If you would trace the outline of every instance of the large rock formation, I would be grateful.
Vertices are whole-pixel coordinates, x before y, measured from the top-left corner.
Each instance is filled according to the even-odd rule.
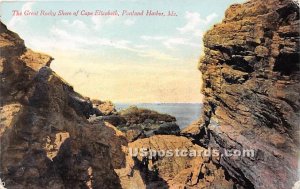
[[[107,126],[103,123],[93,124],[89,123],[87,119],[90,115],[97,113],[88,99],[73,91],[72,87],[55,74],[49,67],[52,58],[46,55],[34,52],[26,48],[22,39],[16,34],[8,30],[4,24],[0,23],[0,49],[1,55],[0,60],[1,82],[0,87],[1,117],[0,124],[1,160],[0,177],[5,183],[7,188],[121,188],[118,177],[113,168],[124,166],[124,158],[118,149],[128,144],[113,128]],[[112,141],[117,138],[119,142],[113,142],[114,151],[110,150],[111,144],[107,141]]]
[[[151,136],[155,134],[170,135],[176,135],[180,133],[180,129],[176,122],[176,118],[172,116],[167,114],[163,114],[152,110],[141,108],[136,107],[138,106],[132,106],[128,108],[113,114],[101,116],[93,116],[89,118],[89,122],[96,122],[99,120],[105,121],[110,123],[126,134],[128,141],[131,142],[137,139]]]
[[[143,125],[156,134],[168,134],[174,130],[178,133],[179,127],[166,124],[174,124],[174,117],[149,110],[135,108],[131,108],[118,114],[111,103],[98,101],[91,102],[88,98],[82,96],[74,91],[72,87],[49,68],[52,58],[47,55],[36,53],[25,47],[23,42],[18,35],[10,31],[1,23],[0,37],[1,63],[1,115],[0,124],[1,158],[0,177],[5,183],[7,188],[96,188],[156,188],[180,187],[196,188],[208,186],[218,186],[225,185],[229,187],[233,186],[233,181],[225,177],[225,170],[212,164],[211,157],[161,157],[157,158],[153,164],[146,165],[141,157],[132,157],[129,152],[130,148],[140,148],[144,147],[159,150],[164,149],[199,150],[204,149],[184,137],[165,135],[159,135],[148,138],[137,140],[141,135],[137,136],[133,132],[131,138],[114,127],[124,123],[123,127],[129,127],[134,125]],[[128,144],[128,138],[134,142]]]
[[[219,159],[219,153],[213,154],[196,144],[194,144],[188,139],[184,137],[169,135],[155,135],[148,138],[140,139],[128,144],[127,155],[127,164],[126,168],[118,169],[117,172],[120,178],[123,189],[164,188],[184,188],[191,189],[218,188],[229,189],[234,187],[234,181],[226,176],[226,171],[213,162]]]
[[[16,34],[8,30],[4,24],[0,23],[1,77],[1,117],[0,124],[1,158],[0,177],[5,183],[7,188],[112,188],[146,188],[158,186],[168,186],[163,178],[156,180],[149,180],[144,175],[151,171],[147,169],[139,169],[139,165],[128,152],[127,136],[111,124],[129,126],[136,124],[148,125],[155,124],[160,125],[156,128],[157,133],[167,134],[169,127],[162,124],[175,122],[175,117],[148,110],[133,108],[120,112],[119,116],[111,102],[91,101],[87,98],[82,96],[74,91],[72,87],[49,68],[52,58],[47,55],[36,53],[26,48],[22,39]],[[183,157],[181,166],[177,168],[172,162],[164,160],[164,166],[158,166],[163,172],[159,175],[167,175],[168,171],[174,175],[183,169],[190,168],[182,177],[177,178],[178,182],[173,181],[178,185],[181,178],[185,178],[192,172],[189,158]],[[183,137],[163,137],[145,140],[138,143],[147,145],[147,140],[157,140],[159,146],[171,145],[167,148],[177,147],[170,142],[175,139],[179,145],[189,147],[198,146],[192,144],[189,140]],[[173,173],[169,170],[165,171],[164,167],[175,167],[177,171]],[[225,176],[221,170],[217,177],[221,179]],[[136,137],[133,132],[131,141],[135,140],[141,136]],[[179,128],[175,124],[175,129],[178,134]],[[136,169],[131,177],[129,173]]]
[[[299,39],[299,6],[292,0],[253,0],[246,3],[232,5],[226,12],[223,22],[216,25],[204,35],[205,56],[201,59],[199,67],[203,75],[204,86],[203,93],[205,95],[204,114],[196,128],[187,128],[183,134],[193,137],[194,141],[205,147],[217,148],[223,155],[218,163],[226,169],[231,177],[241,185],[247,188],[291,188],[298,179],[297,174],[299,147],[299,110],[300,104]],[[231,157],[225,156],[225,150],[242,150],[254,149],[255,157]]]

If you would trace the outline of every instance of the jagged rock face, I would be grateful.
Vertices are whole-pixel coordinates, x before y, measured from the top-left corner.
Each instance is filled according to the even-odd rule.
[[[99,113],[107,116],[108,115],[113,115],[117,114],[117,112],[114,105],[111,101],[104,101],[96,100],[92,100],[92,102],[94,106],[95,109],[99,110]]]
[[[205,149],[196,144],[194,144],[188,139],[184,137],[169,135],[155,135],[148,138],[140,139],[128,144],[127,155],[126,159],[127,163],[126,168],[118,169],[117,172],[121,180],[122,188],[127,189],[137,188],[141,189],[146,188],[185,188],[189,189],[210,188],[233,188],[234,182],[225,176],[226,174],[222,167],[216,165],[212,162],[218,160],[220,156],[214,156],[205,152]],[[147,149],[149,153],[148,155],[143,154],[142,149]],[[187,155],[180,155],[185,149]],[[166,153],[173,153],[173,155],[168,156]],[[150,156],[150,149],[152,154]]]
[[[199,126],[198,132],[193,129],[194,137],[201,138],[201,145],[217,148],[222,152],[227,149],[255,149],[255,158],[240,157],[236,158],[230,157],[222,157],[219,162],[239,184],[247,188],[291,188],[297,179],[297,157],[299,142],[299,117],[300,97],[299,90],[300,86],[299,61],[299,6],[291,0],[253,0],[243,4],[233,5],[225,12],[225,18],[222,23],[216,25],[204,35],[205,56],[200,61],[200,69],[203,75],[204,86],[203,91],[205,97],[203,122]]]
[[[65,82],[48,67],[52,58],[46,55],[35,53],[25,47],[22,39],[16,34],[8,30],[1,22],[0,32],[1,68],[1,94],[0,98],[1,104],[0,136],[1,144],[1,167],[0,176],[8,188],[120,188],[119,180],[112,166],[122,166],[124,159],[120,156],[113,156],[114,162],[112,163],[110,146],[102,135],[90,137],[92,133],[106,133],[106,140],[116,133],[102,123],[92,124],[85,119],[95,112],[91,102],[74,91],[72,87]],[[115,154],[117,150],[127,143],[116,143]]]

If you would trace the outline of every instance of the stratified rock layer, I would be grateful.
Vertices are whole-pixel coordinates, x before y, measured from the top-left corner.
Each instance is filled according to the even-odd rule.
[[[204,86],[203,91],[205,96],[204,115],[201,119],[202,121],[198,126],[198,132],[195,128],[186,129],[184,134],[188,136],[189,129],[193,133],[189,133],[203,146],[217,148],[224,155],[226,150],[247,150],[254,149],[255,157],[230,157],[222,156],[219,162],[240,185],[249,188],[291,188],[298,179],[297,176],[299,136],[300,77],[299,70],[299,6],[292,0],[253,0],[246,3],[233,5],[226,11],[225,18],[222,23],[216,25],[204,35],[205,56],[201,59],[199,67],[203,75]]]

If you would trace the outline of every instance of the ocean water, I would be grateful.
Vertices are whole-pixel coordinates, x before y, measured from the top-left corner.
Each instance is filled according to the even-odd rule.
[[[119,111],[127,108],[134,105],[140,108],[144,108],[149,109],[162,113],[168,114],[173,116],[176,117],[177,123],[179,125],[180,129],[183,129],[194,121],[198,119],[199,119],[201,112],[202,108],[202,104],[200,103],[148,103],[130,104],[116,103],[115,105],[117,110]]]

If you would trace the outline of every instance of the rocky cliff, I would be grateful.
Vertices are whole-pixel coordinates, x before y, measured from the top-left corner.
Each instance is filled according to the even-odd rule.
[[[235,184],[233,180],[226,175],[226,171],[221,167],[213,163],[211,156],[178,156],[166,157],[131,156],[130,149],[135,148],[145,148],[158,151],[163,150],[205,150],[185,137],[171,135],[170,131],[178,134],[179,130],[174,117],[149,110],[133,107],[120,113],[116,112],[112,103],[89,99],[75,92],[71,86],[51,70],[49,66],[53,58],[43,54],[34,52],[26,48],[22,39],[16,34],[8,30],[4,24],[0,23],[1,77],[0,139],[1,145],[1,158],[0,177],[5,183],[7,188],[47,188],[51,189],[62,188],[92,188],[96,189],[107,188],[122,188],[126,189],[141,188],[216,188],[221,187],[232,188]],[[141,135],[137,132],[127,132],[133,127],[142,133],[144,129],[153,131],[154,136]],[[123,134],[117,127],[127,128]]]
[[[121,188],[119,179],[113,168],[122,166],[122,155],[118,150],[127,142],[110,142],[114,139],[122,140],[114,128],[108,127],[102,122],[93,125],[87,121],[87,117],[97,112],[90,101],[74,91],[72,87],[55,74],[49,67],[52,58],[44,54],[36,53],[25,47],[22,39],[16,34],[8,30],[5,25],[1,23],[0,28],[0,49],[1,55],[0,64],[1,72],[0,97],[1,107],[0,112],[1,116],[0,125],[1,161],[0,176],[8,188]],[[117,153],[119,159],[115,158],[112,152]],[[111,147],[115,148],[113,152]]]
[[[290,188],[299,179],[297,175],[299,148],[299,112],[300,102],[299,45],[299,23],[299,5],[291,0],[252,0],[246,3],[233,5],[226,11],[224,20],[206,33],[204,37],[205,56],[201,58],[199,68],[203,75],[204,86],[203,93],[205,95],[204,114],[198,123],[183,131],[183,135],[192,137],[195,142],[206,148],[210,147],[220,150],[221,158],[217,163],[227,170],[230,176],[242,186],[248,188]],[[253,149],[256,157],[225,157],[225,150],[241,150]]]
[[[175,122],[174,117],[149,110],[132,108],[117,114],[112,103],[94,100],[92,101],[75,92],[71,86],[50,69],[50,64],[53,58],[47,55],[35,52],[25,47],[24,42],[18,35],[8,30],[4,24],[0,23],[0,38],[1,64],[0,127],[1,157],[0,178],[4,181],[7,188],[47,188],[51,189],[64,188],[92,188],[96,189],[105,188],[165,188],[178,185],[183,186],[187,185],[195,188],[199,185],[210,185],[211,179],[217,179],[218,185],[225,184],[232,187],[233,182],[225,179],[224,170],[212,165],[206,165],[202,157],[159,158],[152,164],[145,164],[143,157],[132,157],[129,153],[129,147],[134,148],[150,147],[154,149],[174,149],[178,148],[191,149],[200,149],[201,147],[192,143],[185,137],[161,135],[143,139],[137,139],[134,134],[128,136],[128,132],[123,133],[115,128],[120,124],[126,124],[122,127],[130,127],[138,124],[147,126],[155,124],[159,125],[155,131],[164,133],[170,127],[162,127],[163,124]],[[205,178],[200,183],[197,178],[200,173]],[[215,176],[206,173],[206,170],[211,170],[216,172]],[[175,129],[178,134],[178,127],[175,123]]]

